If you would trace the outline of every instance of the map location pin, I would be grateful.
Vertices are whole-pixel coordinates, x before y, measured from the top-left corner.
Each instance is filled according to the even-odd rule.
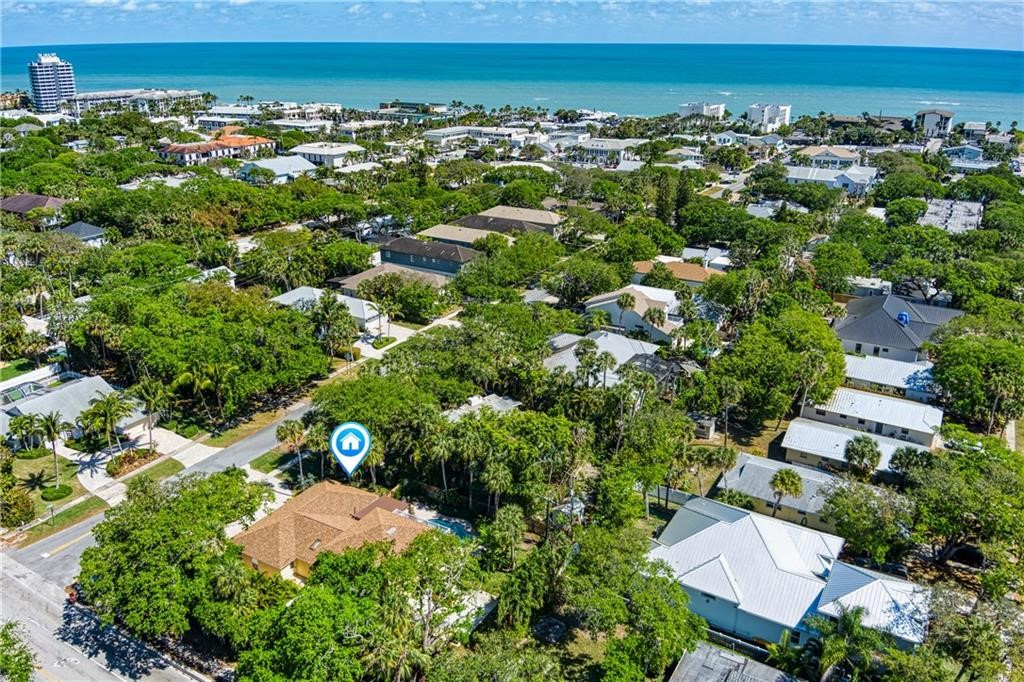
[[[332,433],[330,440],[330,449],[335,459],[350,478],[360,466],[370,450],[371,444],[370,432],[363,425],[356,422],[345,422],[337,427]]]

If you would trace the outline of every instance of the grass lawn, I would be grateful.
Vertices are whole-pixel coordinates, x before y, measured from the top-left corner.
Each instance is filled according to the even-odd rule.
[[[396,322],[394,321],[391,323],[395,326],[398,326],[413,330],[420,330],[426,327],[427,325],[404,320]]]
[[[260,456],[250,462],[250,467],[255,470],[265,474],[281,467],[293,456],[289,453],[283,453],[275,449],[267,452]]]
[[[247,420],[239,425],[212,436],[203,443],[213,447],[226,447],[255,433],[283,417],[285,413],[285,409],[256,413]]]
[[[28,530],[18,545],[23,547],[73,525],[87,518],[106,510],[108,506],[101,498],[94,496],[89,497],[70,508],[55,515],[52,523],[48,520],[37,525]]]
[[[147,478],[156,481],[161,481],[179,472],[185,468],[183,464],[177,460],[172,458],[168,458],[140,472],[131,474],[125,479],[140,478]]]
[[[376,349],[380,349],[385,347],[395,342],[397,338],[390,336],[384,336],[374,340],[371,345]]]
[[[600,666],[604,658],[607,645],[607,639],[593,639],[585,632],[579,629],[572,629],[562,641],[553,647],[552,653],[560,659],[563,674],[566,679],[583,680],[590,682],[597,682],[601,677]]]
[[[58,457],[61,467],[61,483],[72,487],[72,492],[68,497],[52,502],[42,501],[41,494],[44,487],[55,485],[52,455],[45,457],[29,460],[15,459],[13,465],[13,472],[18,481],[18,485],[26,489],[29,493],[34,503],[36,516],[43,514],[51,504],[62,506],[87,492],[77,478],[79,467],[78,463]]]
[[[3,362],[0,368],[0,382],[23,374],[35,368],[35,363],[25,358],[20,358],[16,360],[8,362]]]

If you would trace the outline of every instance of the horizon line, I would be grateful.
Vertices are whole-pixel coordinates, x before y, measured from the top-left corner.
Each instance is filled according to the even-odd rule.
[[[529,41],[471,41],[387,40],[368,41],[364,40],[314,41],[304,40],[195,40],[191,41],[161,41],[141,42],[129,41],[0,45],[0,49],[49,48],[76,47],[178,45],[211,45],[224,44],[247,45],[283,45],[287,44],[328,45],[527,45],[535,46],[554,45],[569,45],[590,46],[595,45],[618,46],[704,46],[727,47],[778,47],[819,48],[826,47],[925,50],[952,50],[986,52],[1000,52],[1024,55],[1024,49],[968,47],[957,46],[839,43],[731,42],[660,42],[556,41],[533,42]]]

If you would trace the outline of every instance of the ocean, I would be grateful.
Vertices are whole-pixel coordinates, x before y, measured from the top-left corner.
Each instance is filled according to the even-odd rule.
[[[959,121],[1024,122],[1024,52],[926,48],[833,46],[656,44],[249,43],[172,43],[11,47],[0,49],[0,86],[5,90],[28,87],[26,64],[39,51],[53,51],[74,64],[79,91],[143,87],[194,88],[215,93],[225,103],[242,96],[300,102],[331,102],[367,109],[387,100],[448,102],[459,100],[469,104],[601,109],[621,114],[650,115],[674,112],[679,103],[690,101],[724,102],[735,115],[754,102],[792,104],[794,115],[816,113],[910,115],[923,108],[950,109]]]

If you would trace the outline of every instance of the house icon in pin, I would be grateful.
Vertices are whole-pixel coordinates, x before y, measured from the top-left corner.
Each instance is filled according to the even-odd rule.
[[[340,450],[342,454],[349,455],[357,454],[363,447],[362,439],[354,431],[350,431],[345,433],[340,440]]]

